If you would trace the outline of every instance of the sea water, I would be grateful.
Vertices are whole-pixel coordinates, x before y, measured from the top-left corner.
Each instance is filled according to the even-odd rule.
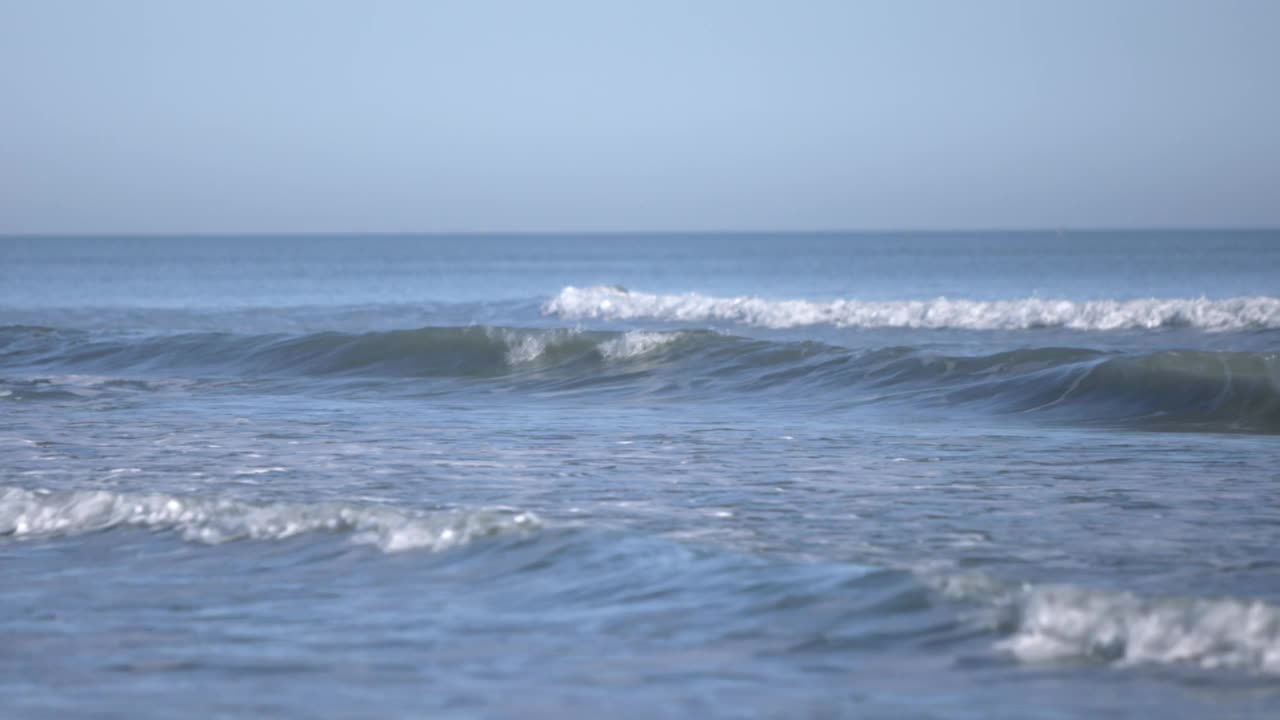
[[[507,236],[0,238],[0,715],[6,718],[191,717],[857,717],[861,718],[1280,717],[1280,232],[1192,232]]]

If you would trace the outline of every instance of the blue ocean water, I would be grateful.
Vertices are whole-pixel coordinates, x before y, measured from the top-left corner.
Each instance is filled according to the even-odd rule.
[[[1280,232],[1189,232],[732,235],[0,238],[0,714],[4,717],[207,717],[858,717],[862,718],[1277,717],[1280,700]]]

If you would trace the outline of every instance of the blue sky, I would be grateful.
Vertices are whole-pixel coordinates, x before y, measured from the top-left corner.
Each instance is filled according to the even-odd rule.
[[[543,0],[539,2],[223,0],[0,0],[0,232],[625,231],[673,229],[903,229],[1085,227],[1280,226],[1280,2],[1149,0],[1044,2]]]

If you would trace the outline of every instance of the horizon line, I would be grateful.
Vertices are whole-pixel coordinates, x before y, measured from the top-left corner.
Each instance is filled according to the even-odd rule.
[[[625,230],[294,230],[240,230],[218,231],[186,230],[132,231],[64,231],[0,232],[0,239],[39,238],[227,238],[372,237],[529,237],[534,238],[557,237],[596,237],[762,235],[872,235],[895,234],[920,236],[954,234],[1029,234],[1044,235],[1097,234],[1119,232],[1152,233],[1184,233],[1207,232],[1251,233],[1280,231],[1280,225],[1222,225],[1154,226],[1071,226],[1031,227],[917,228],[879,228],[659,229]]]

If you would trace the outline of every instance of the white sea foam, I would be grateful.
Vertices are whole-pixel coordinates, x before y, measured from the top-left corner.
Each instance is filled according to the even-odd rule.
[[[349,533],[353,542],[374,545],[387,552],[419,548],[437,551],[465,544],[474,538],[539,528],[540,520],[531,513],[502,508],[424,514],[400,511],[394,508],[336,504],[255,504],[223,499],[206,499],[156,494],[121,494],[103,491],[46,492],[0,488],[0,536],[34,538],[82,534],[122,527],[172,531],[191,542],[215,544],[238,540],[278,540],[312,532]]]
[[[1067,587],[1048,587],[1029,590],[1021,604],[1016,632],[1001,643],[1001,647],[1024,661],[1036,662],[1085,657],[1105,659],[1120,664],[1187,663],[1210,669],[1228,668],[1280,675],[1280,609],[1261,602],[1232,599],[1145,599],[1128,593],[1108,594]]]
[[[508,330],[490,330],[491,333],[498,333],[497,337],[505,343],[507,348],[506,358],[509,365],[517,365],[535,362],[547,351],[549,342],[554,344],[556,338],[551,336],[532,333],[519,333]]]
[[[631,359],[645,355],[665,347],[680,338],[683,333],[668,333],[629,331],[620,336],[600,343],[597,348],[603,357],[609,360]]]
[[[1260,601],[1232,598],[1150,598],[1126,592],[1108,592],[1063,585],[1029,585],[1009,587],[983,576],[958,576],[929,582],[951,598],[982,602],[995,613],[990,620],[1007,632],[996,648],[1026,663],[1085,661],[1104,662],[1117,666],[1160,664],[1183,664],[1209,669],[1226,669],[1280,676],[1280,608]]]
[[[572,336],[572,331],[565,331],[558,334],[549,334],[529,332],[522,332],[500,328],[486,328],[485,332],[490,338],[503,343],[507,346],[506,360],[509,365],[518,365],[531,363],[537,361],[547,351],[549,343],[554,345],[557,340],[563,341]]]
[[[502,342],[507,346],[506,359],[509,365],[519,365],[533,363],[545,358],[548,351],[582,340],[582,332],[575,329],[548,331],[521,331],[505,329],[488,329],[489,336]],[[678,339],[683,333],[669,333],[632,331],[597,343],[595,349],[607,360],[623,360],[639,357],[664,347]]]
[[[1043,328],[1064,328],[1076,330],[1111,330],[1189,327],[1213,331],[1280,328],[1280,297],[1242,297],[1223,299],[1189,298],[1077,301],[1032,298],[992,301],[955,300],[944,298],[902,301],[838,300],[824,303],[801,300],[771,300],[755,297],[715,297],[693,293],[667,295],[633,292],[614,287],[599,286],[586,288],[566,287],[544,304],[543,313],[567,320],[644,320],[691,323],[724,322],[768,328],[826,325],[839,327],[1004,330]]]

